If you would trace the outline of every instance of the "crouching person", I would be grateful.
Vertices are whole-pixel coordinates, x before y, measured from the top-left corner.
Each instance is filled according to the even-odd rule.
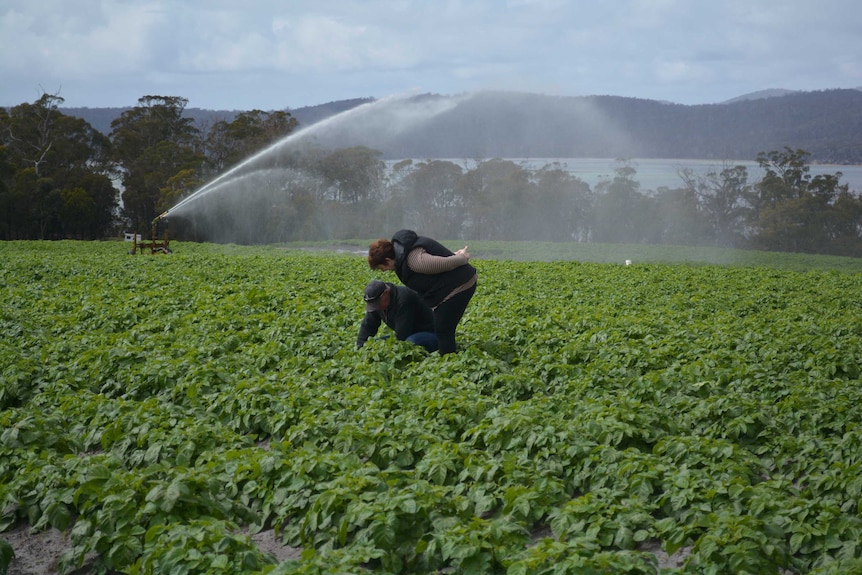
[[[356,344],[358,349],[362,347],[368,339],[376,335],[383,322],[393,330],[397,339],[419,345],[431,352],[438,350],[438,341],[434,331],[434,313],[415,291],[409,288],[373,279],[365,288],[364,295],[366,306],[365,314],[360,326]]]

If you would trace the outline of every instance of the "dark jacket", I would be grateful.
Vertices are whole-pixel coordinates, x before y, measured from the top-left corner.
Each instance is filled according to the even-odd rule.
[[[419,332],[434,332],[434,322],[433,311],[422,300],[416,292],[406,287],[393,284],[386,282],[390,289],[390,302],[386,312],[380,311],[366,312],[359,329],[357,340],[357,348],[361,348],[369,338],[376,335],[381,324],[384,323],[395,331],[396,338],[403,341],[408,337]]]
[[[436,307],[456,288],[468,282],[476,273],[476,269],[468,263],[449,271],[438,274],[423,274],[412,271],[407,264],[407,256],[413,249],[421,247],[431,255],[448,257],[455,254],[435,240],[422,236],[418,236],[413,230],[401,230],[394,234],[392,241],[395,252],[395,272],[403,284],[416,291],[431,308]]]

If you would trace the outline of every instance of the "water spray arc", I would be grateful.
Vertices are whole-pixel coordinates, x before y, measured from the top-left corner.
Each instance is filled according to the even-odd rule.
[[[416,124],[455,107],[463,98],[446,97],[433,100],[421,100],[409,95],[392,96],[361,105],[316,123],[287,136],[251,156],[202,186],[154,219],[153,225],[173,213],[184,210],[187,206],[214,191],[223,190],[230,184],[246,175],[248,169],[254,170],[255,163],[285,147],[316,137],[328,137],[345,145],[357,145],[354,140],[373,146],[372,138],[393,137]]]

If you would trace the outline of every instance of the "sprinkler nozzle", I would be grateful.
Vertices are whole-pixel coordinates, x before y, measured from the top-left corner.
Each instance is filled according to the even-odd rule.
[[[165,218],[168,214],[168,211],[165,211],[154,219],[153,222],[154,224],[161,219]]]

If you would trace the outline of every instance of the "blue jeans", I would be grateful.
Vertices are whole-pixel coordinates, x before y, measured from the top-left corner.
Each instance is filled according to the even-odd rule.
[[[407,337],[405,341],[421,346],[429,352],[435,352],[438,348],[438,338],[433,332],[418,332]]]

